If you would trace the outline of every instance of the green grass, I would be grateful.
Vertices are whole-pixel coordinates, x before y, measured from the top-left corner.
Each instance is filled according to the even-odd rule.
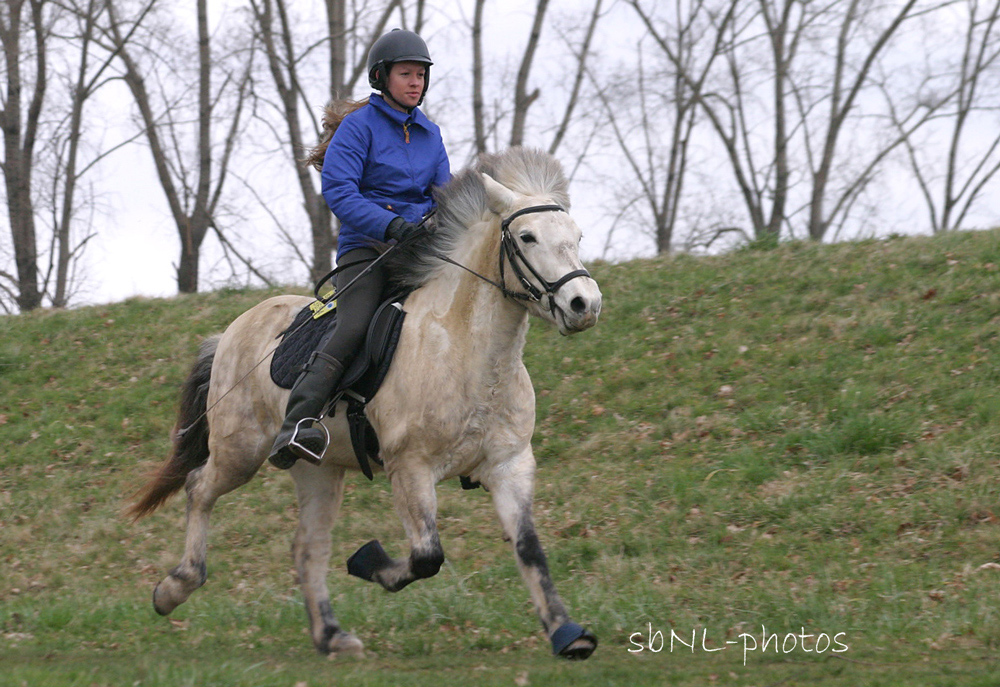
[[[1000,680],[1000,448],[1000,231],[822,246],[795,244],[710,258],[679,257],[591,267],[606,297],[599,327],[567,339],[535,322],[525,355],[538,394],[536,521],[558,587],[576,620],[595,630],[602,642],[591,660],[577,665],[553,660],[485,493],[441,485],[439,528],[448,559],[440,574],[393,596],[346,575],[343,562],[362,542],[378,537],[397,556],[406,548],[384,478],[350,477],[343,516],[335,532],[331,589],[339,619],[366,642],[368,660],[330,662],[312,650],[288,552],[297,514],[290,478],[267,466],[252,483],[221,500],[213,519],[208,584],[166,620],[150,604],[151,588],[176,562],[182,548],[183,498],[135,525],[120,513],[146,472],[167,455],[179,388],[201,340],[271,293],[233,291],[0,318],[0,685],[441,685],[443,681],[481,685],[996,685]],[[759,650],[742,655],[746,634],[759,643],[763,628],[784,640],[788,634],[838,635],[849,651]],[[647,640],[659,630],[667,647],[653,653]],[[669,647],[670,631],[694,646]]]

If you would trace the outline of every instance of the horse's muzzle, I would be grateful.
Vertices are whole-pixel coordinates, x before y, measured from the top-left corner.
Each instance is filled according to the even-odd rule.
[[[597,294],[578,293],[572,296],[566,306],[559,308],[560,319],[559,326],[560,332],[565,335],[579,333],[596,325],[601,311],[602,303],[602,297],[595,283],[594,290]]]

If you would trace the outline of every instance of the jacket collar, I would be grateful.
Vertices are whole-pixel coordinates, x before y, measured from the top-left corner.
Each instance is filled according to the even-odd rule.
[[[415,108],[408,114],[395,109],[388,104],[380,93],[372,93],[369,101],[375,108],[393,121],[399,124],[416,124],[428,130],[429,121],[419,108]]]

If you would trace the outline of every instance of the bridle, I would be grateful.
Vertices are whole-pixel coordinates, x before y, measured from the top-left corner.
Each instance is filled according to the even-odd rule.
[[[557,205],[540,205],[524,208],[515,212],[501,221],[501,247],[499,253],[500,282],[497,282],[473,270],[442,254],[436,257],[468,272],[499,289],[505,297],[522,301],[540,303],[542,296],[549,296],[549,308],[554,318],[557,308],[554,297],[558,289],[574,278],[581,277],[593,278],[586,269],[573,270],[554,282],[549,282],[532,266],[514,240],[509,228],[512,221],[524,215],[552,211],[566,212],[564,207]],[[515,276],[523,288],[523,292],[509,289],[505,284],[505,257]],[[541,290],[527,278],[524,267],[545,287]]]
[[[548,296],[550,310],[554,318],[556,309],[555,296],[558,290],[569,281],[578,277],[592,277],[586,269],[573,270],[554,282],[549,282],[533,267],[514,240],[509,225],[516,219],[524,215],[550,211],[567,212],[561,205],[553,205],[532,206],[516,211],[501,221],[501,248],[499,257],[500,279],[500,287],[505,296],[532,302],[540,302],[543,295]],[[509,263],[513,273],[523,288],[525,292],[515,292],[505,287],[505,262]],[[524,267],[544,288],[540,289],[527,278]]]

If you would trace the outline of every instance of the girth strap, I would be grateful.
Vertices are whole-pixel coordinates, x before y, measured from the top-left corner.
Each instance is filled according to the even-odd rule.
[[[365,414],[365,401],[350,393],[348,397],[348,405],[346,413],[352,445],[361,470],[370,481],[374,477],[369,458],[373,459],[381,466],[381,461],[369,451],[369,445],[371,438],[369,434],[372,430]]]

